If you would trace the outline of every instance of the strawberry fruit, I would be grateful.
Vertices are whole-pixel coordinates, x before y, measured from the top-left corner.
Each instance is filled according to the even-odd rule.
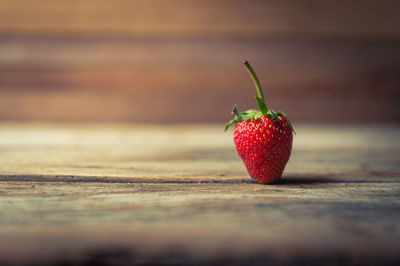
[[[280,111],[269,110],[266,105],[260,83],[253,69],[247,61],[243,59],[243,63],[248,71],[255,85],[258,95],[256,99],[259,110],[250,110],[239,113],[237,107],[234,105],[232,112],[235,116],[225,127],[225,132],[231,125],[235,124],[234,137],[234,141],[238,154],[242,159],[251,177],[263,184],[267,184],[272,183],[280,179],[291,154],[293,137],[294,131],[290,121],[284,113]]]

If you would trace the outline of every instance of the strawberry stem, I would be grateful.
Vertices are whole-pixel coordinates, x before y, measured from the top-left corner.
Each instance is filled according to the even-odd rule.
[[[255,85],[258,95],[258,97],[262,99],[264,102],[264,97],[261,86],[256,74],[253,69],[250,65],[247,60],[244,60],[242,61],[250,75]]]
[[[237,110],[236,104],[231,112],[236,116],[232,120],[228,122],[225,128],[225,132],[231,125],[239,123],[238,122],[242,121],[251,120],[258,120],[263,116],[267,116],[275,122],[279,122],[279,116],[284,118],[294,134],[295,132],[291,123],[287,117],[283,112],[271,110],[268,110],[267,106],[265,102],[261,86],[259,81],[254,71],[250,65],[246,60],[241,61],[245,66],[251,77],[254,83],[257,90],[258,96],[255,96],[259,111],[255,110],[250,110],[239,113],[238,108]]]

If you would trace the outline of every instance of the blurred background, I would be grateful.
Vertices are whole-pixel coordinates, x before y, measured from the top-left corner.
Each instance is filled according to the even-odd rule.
[[[400,1],[362,1],[278,0],[272,1],[242,0],[149,0],[145,1],[117,0],[56,1],[52,0],[32,1],[14,1],[0,0],[0,120],[136,122],[160,123],[219,122],[224,123],[232,117],[230,111],[235,103],[240,110],[256,107],[254,98],[256,91],[241,61],[244,57],[253,65],[262,83],[267,103],[271,108],[285,111],[293,122],[398,123],[400,119]]]

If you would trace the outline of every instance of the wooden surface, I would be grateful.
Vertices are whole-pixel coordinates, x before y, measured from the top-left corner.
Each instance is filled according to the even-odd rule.
[[[327,126],[297,125],[292,157],[280,182],[273,185],[259,185],[250,179],[234,149],[231,133],[224,133],[222,125],[139,126],[122,124],[91,124],[87,125],[20,123],[1,123],[0,128],[0,265],[145,265],[149,264],[180,265],[244,265],[383,265],[395,265],[400,263],[400,165],[399,126]]]
[[[285,111],[294,122],[354,122],[387,122],[400,121],[398,104],[400,81],[400,31],[399,0],[332,1],[302,0],[239,1],[235,0],[172,0],[130,1],[126,0],[38,1],[0,0],[0,120],[95,121],[121,121],[163,123],[168,122],[221,122],[230,119],[230,111],[234,103],[242,111],[254,106],[255,90],[248,75],[241,64],[243,58],[248,59],[254,66],[262,82],[269,106]]]

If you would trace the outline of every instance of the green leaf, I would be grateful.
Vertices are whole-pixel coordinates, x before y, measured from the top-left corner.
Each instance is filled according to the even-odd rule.
[[[267,115],[268,111],[268,109],[266,105],[264,100],[257,96],[256,98],[257,104],[259,108],[259,109],[263,115]]]
[[[224,131],[226,132],[230,126],[238,122],[238,117],[235,117],[235,118],[228,122],[225,127]]]
[[[273,110],[269,110],[271,111],[268,111],[267,115],[271,117],[270,118],[274,121],[277,121],[278,119],[278,118],[274,111]]]
[[[235,116],[235,118],[230,121],[226,124],[224,132],[225,131],[227,131],[230,126],[237,123],[241,121],[245,121],[250,119],[252,120],[256,120],[262,117],[263,115],[260,111],[254,110],[249,110],[239,113],[237,108],[238,107],[234,106],[232,112]]]
[[[260,112],[257,112],[254,116],[254,120],[256,120],[262,117],[264,115]]]
[[[289,126],[293,132],[295,135],[296,133],[290,121],[286,115],[282,112],[280,111],[276,111],[276,114],[282,116],[287,122]]]
[[[232,112],[235,116],[240,117],[240,115],[236,106],[235,104],[232,110]]]
[[[250,119],[256,120],[257,119],[256,117],[260,118],[262,114],[258,111],[254,110],[247,110],[249,111],[245,111],[241,113],[240,114],[240,120],[243,121]]]
[[[225,127],[224,131],[226,132],[231,125],[235,124],[240,121],[242,120],[237,108],[235,104],[232,110],[232,114],[236,115],[235,116],[235,118],[228,122]]]
[[[240,113],[240,119],[243,121],[250,119],[253,117],[252,112],[247,111],[243,111],[245,112]]]

